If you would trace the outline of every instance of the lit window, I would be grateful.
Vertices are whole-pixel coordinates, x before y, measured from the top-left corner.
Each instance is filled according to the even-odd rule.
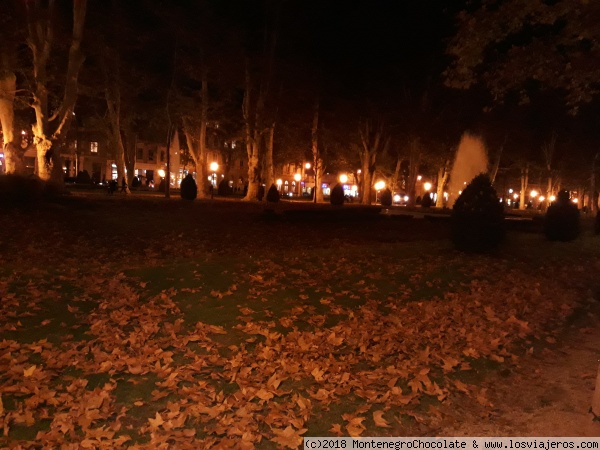
[[[90,142],[90,152],[93,153],[98,153],[98,142]]]

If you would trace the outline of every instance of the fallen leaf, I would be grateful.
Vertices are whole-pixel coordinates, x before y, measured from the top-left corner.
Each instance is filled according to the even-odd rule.
[[[389,428],[390,426],[388,422],[382,417],[384,413],[384,411],[380,410],[373,412],[373,419],[376,426],[384,428]]]
[[[276,429],[272,430],[276,437],[272,439],[272,441],[286,447],[294,449],[298,448],[303,441],[301,434],[303,434],[308,430],[306,429],[295,430],[292,426],[287,426],[284,430]]]

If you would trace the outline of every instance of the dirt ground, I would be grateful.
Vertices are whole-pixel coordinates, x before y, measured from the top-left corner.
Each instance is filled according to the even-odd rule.
[[[600,436],[600,424],[590,412],[600,360],[600,305],[592,304],[591,309],[574,322],[553,345],[521,358],[519,365],[510,373],[499,373],[487,378],[482,387],[487,388],[486,396],[494,406],[484,407],[471,400],[461,405],[453,405],[455,412],[448,412],[450,419],[436,433],[441,436],[576,436],[581,437]]]

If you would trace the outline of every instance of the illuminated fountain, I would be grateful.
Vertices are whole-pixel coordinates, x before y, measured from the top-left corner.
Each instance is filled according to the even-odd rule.
[[[457,151],[450,175],[448,190],[448,206],[452,207],[454,203],[462,191],[471,180],[480,173],[487,173],[488,169],[488,162],[487,153],[484,143],[480,138],[469,133],[465,132],[462,137]]]

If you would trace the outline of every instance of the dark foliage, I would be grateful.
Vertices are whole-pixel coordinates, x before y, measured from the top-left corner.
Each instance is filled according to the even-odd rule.
[[[272,184],[267,193],[267,197],[266,198],[267,202],[275,203],[279,202],[280,198],[280,195],[275,184]]]
[[[233,193],[232,188],[230,188],[229,184],[229,180],[224,178],[225,179],[222,179],[218,186],[218,195],[223,196],[228,195]]]
[[[380,194],[380,202],[382,206],[389,207],[392,205],[392,201],[393,199],[391,190],[389,188],[385,188]]]
[[[180,195],[182,199],[189,200],[193,200],[197,198],[197,186],[195,181],[192,175],[188,174],[182,181],[180,187]]]
[[[165,193],[166,189],[166,182],[164,178],[161,178],[161,180],[159,184],[158,191],[164,193]]]
[[[577,206],[570,201],[570,196],[568,191],[562,191],[558,193],[556,201],[550,205],[546,214],[544,222],[544,233],[547,239],[553,241],[571,241],[577,238],[580,233],[580,215]]]
[[[596,214],[595,221],[595,225],[594,230],[596,235],[600,235],[600,212],[597,212]]]
[[[136,188],[140,187],[141,183],[139,178],[135,176],[134,176],[132,180],[131,186],[132,188]]]
[[[345,200],[343,186],[339,183],[335,185],[331,191],[330,196],[330,202],[332,205],[339,206],[343,205]]]
[[[44,183],[37,177],[28,177],[10,174],[0,176],[0,203],[24,204],[40,200],[44,195],[45,187]]]
[[[432,206],[433,202],[431,196],[432,195],[428,193],[424,195],[421,202],[421,207],[424,208],[429,208]]]
[[[473,179],[455,202],[451,218],[451,224],[452,238],[456,248],[464,251],[479,252],[485,252],[495,249],[503,240],[505,235],[503,207],[499,200],[488,176],[484,174],[480,174]]]
[[[87,170],[82,170],[84,171],[79,171],[76,178],[76,183],[79,184],[91,184],[91,178]]]

